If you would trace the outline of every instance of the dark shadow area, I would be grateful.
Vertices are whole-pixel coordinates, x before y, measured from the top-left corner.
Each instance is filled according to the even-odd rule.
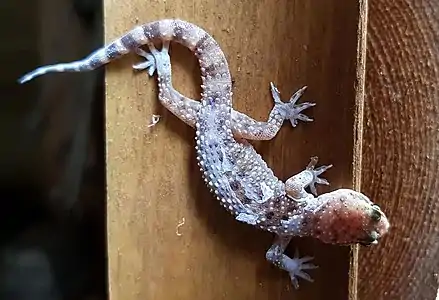
[[[16,81],[21,75],[41,65],[67,60],[79,59],[103,44],[102,0],[65,0],[57,1],[45,0],[29,1],[1,1],[0,6],[1,36],[3,40],[0,57],[3,71],[0,75],[1,100],[0,105],[0,195],[2,206],[0,213],[0,300],[103,300],[108,298],[107,287],[105,164],[105,120],[103,70],[90,74],[51,76],[20,85]]]

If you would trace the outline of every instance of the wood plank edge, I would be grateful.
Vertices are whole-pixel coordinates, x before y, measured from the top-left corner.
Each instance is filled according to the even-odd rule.
[[[358,12],[357,47],[356,75],[355,90],[355,104],[353,136],[354,137],[353,160],[353,188],[360,192],[361,188],[362,154],[363,136],[364,104],[365,94],[366,57],[367,43],[368,8],[368,0],[359,0],[358,5]],[[358,268],[358,254],[359,246],[355,245],[351,246],[349,267],[348,300],[357,300]]]

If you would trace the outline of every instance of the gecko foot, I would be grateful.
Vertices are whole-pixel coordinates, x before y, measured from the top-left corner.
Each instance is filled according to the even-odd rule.
[[[317,197],[317,193],[316,189],[315,184],[320,184],[329,185],[329,182],[325,179],[317,177],[333,166],[331,165],[321,166],[317,168],[315,168],[316,165],[318,161],[318,156],[313,156],[315,157],[312,157],[307,167],[306,166],[306,170],[311,171],[312,175],[313,173],[313,178],[310,184],[309,183],[310,191]]]
[[[147,61],[134,65],[133,64],[133,68],[137,70],[147,70],[149,76],[153,76],[154,72],[157,70],[157,75],[166,75],[170,74],[171,70],[171,66],[169,52],[169,42],[164,42],[161,51],[157,50],[153,44],[148,44],[149,49],[150,53],[147,52],[138,47],[135,51],[138,55],[144,57]]]
[[[270,83],[272,96],[276,105],[281,105],[283,111],[286,119],[290,120],[292,126],[296,127],[298,123],[298,120],[309,122],[314,121],[304,114],[300,113],[304,110],[317,104],[309,102],[298,104],[295,104],[304,93],[307,87],[305,86],[300,89],[293,94],[288,102],[285,103],[281,101],[280,96],[280,92],[272,82]]]
[[[297,289],[299,288],[298,277],[304,279],[310,282],[313,282],[313,279],[304,271],[318,268],[319,267],[309,262],[314,258],[309,256],[300,258],[298,250],[296,249],[293,259],[284,254],[284,252],[288,244],[292,237],[277,237],[277,238],[266,254],[266,259],[279,268],[288,272],[293,286]]]
[[[290,278],[293,285],[297,290],[299,288],[298,279],[299,277],[306,280],[310,282],[314,281],[308,273],[304,272],[304,270],[309,270],[318,268],[318,266],[308,262],[314,259],[313,257],[307,256],[300,258],[299,255],[298,250],[296,249],[294,258],[290,258],[284,255],[284,264],[285,270],[289,272]]]

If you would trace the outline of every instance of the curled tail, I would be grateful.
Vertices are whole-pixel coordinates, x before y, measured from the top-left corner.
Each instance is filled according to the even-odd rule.
[[[203,86],[203,102],[206,103],[207,99],[217,99],[215,95],[225,95],[225,92],[230,93],[231,89],[231,78],[225,56],[218,44],[208,33],[201,28],[191,23],[181,20],[165,19],[141,25],[133,29],[129,32],[105,46],[97,50],[81,60],[65,63],[61,63],[52,65],[42,66],[26,74],[19,79],[19,83],[24,83],[44,74],[55,72],[82,72],[94,70],[144,45],[154,42],[155,40],[164,41],[175,41],[185,46],[195,53],[199,61],[202,76]],[[217,100],[224,100],[222,97]]]

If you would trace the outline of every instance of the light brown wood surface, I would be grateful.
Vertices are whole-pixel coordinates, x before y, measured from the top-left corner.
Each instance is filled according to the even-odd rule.
[[[439,278],[439,183],[438,179],[439,159],[439,0],[434,0],[378,0],[370,2],[369,16],[366,89],[362,189],[374,199],[382,203],[382,208],[387,212],[392,226],[391,231],[380,246],[360,251],[358,296],[360,300],[400,299],[405,300],[435,300],[438,294]]]
[[[310,272],[316,283],[301,282],[301,289],[294,292],[289,281],[288,274],[270,265],[265,259],[265,253],[271,244],[273,236],[236,221],[221,208],[205,187],[196,164],[193,131],[159,105],[157,98],[156,82],[145,74],[135,74],[130,67],[139,59],[128,56],[108,66],[106,83],[108,220],[109,288],[112,300],[151,299],[322,299],[354,299],[356,293],[348,294],[349,280],[351,248],[325,245],[311,239],[297,239],[293,241],[303,255],[313,255],[320,268]],[[362,70],[356,66],[364,60],[356,53],[363,43],[358,41],[359,32],[360,8],[358,2],[322,1],[187,1],[183,2],[134,0],[129,2],[104,0],[106,37],[107,42],[139,24],[158,19],[176,17],[198,24],[214,36],[227,56],[234,81],[234,108],[258,119],[265,119],[272,107],[268,82],[275,82],[286,101],[300,86],[309,85],[302,101],[315,101],[318,105],[306,112],[316,120],[309,124],[301,124],[295,130],[286,124],[275,140],[254,145],[282,180],[303,169],[313,155],[319,156],[321,164],[335,164],[325,175],[332,186],[320,188],[320,192],[341,187],[353,187],[353,168],[358,171],[361,161],[360,148],[354,146],[362,127],[355,125],[355,120],[361,120],[361,108],[355,103],[362,100]],[[195,57],[187,50],[173,43],[171,51],[175,87],[185,95],[199,99],[200,76]],[[153,113],[163,117],[155,127],[147,128]],[[293,246],[287,252],[293,255]]]

